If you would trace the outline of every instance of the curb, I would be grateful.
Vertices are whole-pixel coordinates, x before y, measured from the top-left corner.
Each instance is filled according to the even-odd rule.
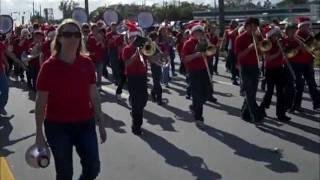
[[[11,171],[6,159],[4,157],[0,157],[0,180],[15,180],[15,179],[12,172]]]

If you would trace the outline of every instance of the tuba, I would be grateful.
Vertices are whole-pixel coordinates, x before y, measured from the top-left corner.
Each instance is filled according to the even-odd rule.
[[[103,15],[103,19],[106,24],[110,26],[113,22],[114,23],[118,24],[119,20],[119,16],[117,12],[115,10],[111,9],[106,9],[106,10]]]
[[[72,12],[72,19],[76,20],[79,23],[80,27],[83,23],[87,23],[88,21],[88,16],[84,8],[76,7],[78,8],[75,8]]]
[[[0,32],[4,34],[6,34],[11,31],[12,31],[13,27],[13,20],[11,16],[7,15],[0,15]]]

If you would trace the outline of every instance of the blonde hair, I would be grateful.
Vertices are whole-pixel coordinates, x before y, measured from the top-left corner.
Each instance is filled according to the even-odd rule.
[[[58,27],[56,31],[57,34],[56,35],[53,40],[51,44],[51,51],[53,56],[54,56],[58,55],[61,51],[62,46],[58,39],[61,37],[62,33],[62,31],[65,25],[72,25],[76,27],[79,31],[81,34],[80,42],[78,47],[77,50],[77,55],[81,55],[88,56],[88,54],[85,48],[84,42],[82,36],[83,36],[82,33],[81,29],[79,25],[75,20],[71,19],[65,19]]]

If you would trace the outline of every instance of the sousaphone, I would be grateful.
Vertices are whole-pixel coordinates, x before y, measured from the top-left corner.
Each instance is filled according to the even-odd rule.
[[[146,29],[150,27],[154,24],[154,19],[152,13],[147,11],[143,11],[145,12],[140,12],[137,17],[137,19],[138,23],[141,28]]]
[[[114,23],[118,24],[119,20],[119,16],[117,12],[115,10],[111,9],[106,9],[106,10],[103,15],[103,19],[106,24],[110,26],[113,22]]]
[[[0,32],[4,34],[6,34],[11,31],[12,31],[13,27],[13,20],[11,16],[7,15],[0,15]]]
[[[83,8],[78,7],[74,9],[72,13],[72,19],[76,20],[79,24],[80,26],[84,23],[88,23],[88,16],[85,9]]]

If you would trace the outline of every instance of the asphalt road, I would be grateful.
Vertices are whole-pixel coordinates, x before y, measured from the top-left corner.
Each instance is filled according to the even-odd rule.
[[[204,108],[204,115],[206,127],[203,131],[196,127],[188,107],[192,101],[185,99],[186,84],[183,76],[173,77],[169,88],[164,88],[163,98],[167,101],[166,105],[160,106],[149,101],[145,110],[143,127],[145,134],[141,137],[135,136],[130,132],[131,120],[128,108],[125,100],[118,103],[114,96],[116,87],[107,80],[104,81],[102,96],[102,109],[105,115],[105,125],[108,135],[108,142],[99,146],[102,169],[98,180],[212,180],[216,179],[237,180],[319,180],[320,128],[320,117],[319,112],[312,111],[312,103],[308,94],[304,94],[303,101],[304,113],[289,114],[293,121],[285,124],[278,123],[275,118],[275,96],[271,107],[267,112],[268,116],[262,125],[258,127],[252,124],[245,122],[239,118],[243,98],[239,94],[239,87],[231,84],[230,75],[225,72],[224,65],[220,63],[219,68],[220,76],[214,76],[215,97],[219,100],[217,104],[207,103]],[[17,82],[11,80],[10,96],[7,110],[13,117],[0,118],[0,154],[6,157],[16,179],[21,180],[44,180],[55,179],[54,162],[47,169],[31,169],[24,160],[25,151],[35,140],[35,124],[33,111],[34,107],[34,94],[27,91],[24,86],[20,86]],[[79,160],[76,154],[74,154],[74,179],[78,178],[81,171]],[[259,91],[257,100],[261,101],[264,92]],[[123,97],[127,98],[128,92],[124,91]],[[275,153],[274,148],[280,149]]]

